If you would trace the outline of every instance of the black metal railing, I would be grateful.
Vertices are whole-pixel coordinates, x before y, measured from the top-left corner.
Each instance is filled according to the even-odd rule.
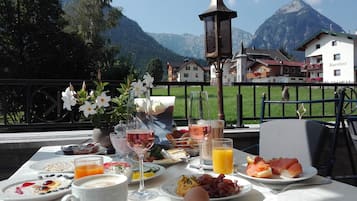
[[[5,80],[0,80],[0,132],[15,131],[50,130],[60,130],[83,129],[92,128],[91,123],[80,118],[79,112],[72,112],[63,109],[61,94],[70,83],[77,89],[81,88],[83,80],[13,80],[7,79]],[[187,97],[188,87],[193,86],[198,86],[200,90],[204,90],[204,86],[208,86],[210,84],[206,82],[157,82],[154,87],[164,87],[168,90],[166,95],[170,95],[172,87],[182,87],[183,89],[184,97]],[[120,85],[121,81],[111,80],[105,80],[110,82],[108,89],[112,95],[117,95],[118,91],[115,89],[121,86]],[[174,120],[179,124],[185,124],[187,117],[187,109],[188,105],[187,98],[185,98],[184,106],[186,111],[184,118]],[[86,84],[88,89],[93,88],[94,83],[87,79]]]
[[[80,120],[78,113],[64,110],[61,98],[61,92],[71,83],[77,90],[81,87],[83,80],[0,80],[0,132],[17,131],[46,130],[60,130],[92,128],[91,122]],[[290,100],[295,102],[291,108],[286,105],[281,106],[281,114],[277,113],[277,109],[272,106],[267,106],[265,115],[269,117],[273,114],[285,118],[292,118],[296,117],[296,111],[300,105],[306,101],[334,99],[337,90],[344,87],[356,88],[357,84],[353,83],[349,84],[313,83],[234,83],[234,87],[237,89],[236,114],[236,126],[240,127],[254,122],[259,123],[261,116],[262,97],[264,92],[267,101],[279,101],[282,95],[275,93],[281,91],[285,86],[289,86]],[[175,118],[175,122],[180,125],[187,123],[187,115],[189,87],[199,87],[201,91],[211,84],[207,82],[156,82],[154,87],[167,89],[165,95],[172,95],[171,90],[175,87],[181,87],[183,91],[185,113],[182,118]],[[308,111],[305,118],[320,118],[333,117],[335,113],[330,103],[323,101],[318,112],[314,111],[315,106],[310,105],[306,105]],[[120,81],[109,80],[110,92],[117,93],[116,88],[120,86]],[[89,89],[94,85],[91,81],[85,81]],[[157,95],[154,90],[152,95]]]
[[[296,112],[302,104],[307,104],[303,107],[306,107],[307,111],[304,115],[304,118],[313,119],[334,119],[336,112],[335,107],[338,91],[343,88],[350,88],[355,89],[357,85],[356,83],[233,83],[237,88],[237,127],[244,126],[244,123],[253,121],[257,123],[261,121],[263,115],[268,118],[274,119],[275,118],[297,118],[297,114]],[[290,97],[289,104],[284,104],[282,101],[282,94],[277,94],[272,92],[280,91],[281,93],[285,86],[289,86],[289,91]],[[248,100],[252,100],[252,109],[251,107],[247,113],[247,108],[245,104]],[[249,90],[251,98],[243,96]],[[266,108],[263,107],[263,101],[267,102]],[[277,87],[279,90],[272,90]],[[315,106],[319,104],[319,108]],[[349,91],[348,93],[353,93]]]

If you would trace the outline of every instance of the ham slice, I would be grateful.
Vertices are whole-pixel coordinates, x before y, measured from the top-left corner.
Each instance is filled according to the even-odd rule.
[[[268,162],[272,169],[274,175],[275,174],[280,175],[282,171],[287,169],[292,165],[295,163],[298,163],[298,160],[295,158],[275,158],[269,161]]]
[[[275,158],[271,160],[267,161],[266,161],[261,157],[258,156],[253,159],[251,158],[247,158],[248,160],[248,165],[246,171],[247,175],[254,177],[265,178],[269,178],[273,176],[273,174],[276,175],[281,175],[286,177],[293,178],[298,177],[302,172],[302,167],[297,158]]]
[[[289,168],[282,171],[281,174],[283,176],[293,178],[298,177],[302,172],[302,167],[300,163],[295,163],[293,164],[289,167]]]
[[[253,161],[248,162],[248,165],[246,171],[247,175],[254,177],[263,178],[268,178],[272,177],[272,170],[270,166],[260,157],[255,157]]]

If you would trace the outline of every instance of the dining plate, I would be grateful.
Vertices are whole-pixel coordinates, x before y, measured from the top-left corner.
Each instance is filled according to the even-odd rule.
[[[244,195],[249,192],[252,188],[252,186],[250,182],[245,179],[234,176],[229,175],[225,175],[225,178],[229,179],[233,181],[236,181],[237,183],[240,187],[240,191],[237,193],[233,195],[224,197],[216,198],[210,198],[210,201],[227,200],[228,200],[240,197]],[[160,186],[161,191],[170,197],[170,198],[178,200],[183,200],[183,197],[180,196],[176,194],[177,182],[179,180],[179,176],[177,178],[169,180],[168,182],[164,183]],[[187,176],[195,176],[197,177],[201,175],[197,174],[194,174],[196,175],[184,175]],[[216,177],[219,175],[211,175]]]
[[[42,201],[53,200],[61,197],[65,194],[70,192],[70,187],[72,183],[73,178],[73,174],[68,173],[64,174],[41,174],[38,176],[27,177],[27,178],[5,180],[0,182],[0,200],[13,201]]]
[[[60,157],[44,160],[39,161],[30,165],[31,169],[43,172],[73,172],[74,170],[74,160],[77,158],[81,157],[94,156],[92,155],[72,155],[70,156],[66,156]],[[113,159],[107,156],[100,156],[103,157],[103,162],[109,162]]]
[[[159,160],[153,160],[152,163],[164,166],[167,166],[183,162],[184,160],[168,159],[163,159]]]
[[[276,184],[280,184],[291,183],[304,180],[309,179],[316,175],[317,173],[317,169],[311,166],[305,166],[302,168],[303,170],[302,174],[298,177],[294,178],[285,177],[280,175],[273,175],[273,177],[271,178],[262,178],[252,177],[246,174],[246,164],[244,164],[242,165],[237,167],[237,173],[241,176],[245,178],[253,180],[258,182],[265,183]]]
[[[151,163],[144,163],[144,172],[154,171],[154,175],[153,175],[149,177],[144,177],[144,181],[153,179],[160,176],[161,175],[166,171],[165,167],[162,166],[157,164]],[[141,180],[139,179],[134,179],[132,178],[130,182],[130,184],[134,184],[139,182]],[[134,171],[138,171],[138,168],[134,168],[133,170],[133,174],[136,172]]]
[[[66,152],[65,150],[71,150],[71,146],[73,147],[77,147],[81,145],[75,144],[69,144],[71,145],[66,145],[61,147],[60,150],[56,151],[55,154],[60,155],[90,155],[94,155],[105,154],[105,153],[107,149],[104,147],[96,144],[97,148],[95,151],[88,153],[82,152],[76,153],[72,151],[71,152],[69,151]]]

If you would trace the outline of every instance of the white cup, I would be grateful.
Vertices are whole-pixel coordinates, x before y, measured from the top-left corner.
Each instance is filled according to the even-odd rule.
[[[128,184],[127,177],[123,175],[113,174],[104,174],[100,175],[95,175],[84,177],[74,181],[71,187],[72,193],[64,196],[60,201],[127,201],[128,191]]]

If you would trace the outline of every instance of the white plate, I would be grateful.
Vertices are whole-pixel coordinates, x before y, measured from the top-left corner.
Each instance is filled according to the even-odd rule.
[[[83,156],[88,155],[92,155],[105,154],[105,153],[107,149],[106,148],[102,146],[98,146],[98,151],[92,153],[86,154],[64,154],[64,153],[61,149],[55,152],[55,154],[60,155],[71,156],[75,155],[74,156],[80,155]]]
[[[249,192],[252,188],[252,186],[250,182],[242,178],[241,178],[234,176],[226,175],[225,178],[230,179],[233,181],[237,181],[238,184],[241,188],[239,193],[230,196],[218,198],[210,198],[210,201],[227,200],[228,200],[243,196],[244,195]],[[160,190],[161,188],[161,191],[168,195],[170,197],[174,199],[181,200],[184,198],[176,194],[177,182],[179,179],[179,177],[176,178],[171,180],[161,185]],[[216,177],[219,175],[213,174],[211,175]],[[199,175],[193,175],[196,176],[201,176]],[[191,175],[187,175],[185,176],[189,176]]]
[[[153,160],[152,163],[164,166],[167,166],[175,164],[182,162],[184,161],[182,160],[166,159],[163,159],[159,160]]]
[[[65,194],[70,192],[70,188],[73,178],[73,174],[66,173],[68,174],[53,174],[49,175],[41,174],[41,178],[35,176],[26,178],[6,180],[0,182],[0,200],[13,201],[42,201],[53,200],[61,197]],[[37,185],[41,185],[47,180],[53,180],[61,183],[53,189],[54,191],[49,192],[42,194],[35,193],[35,189],[33,186]],[[21,186],[26,182],[36,183],[26,187]],[[16,188],[20,188],[23,194],[16,193]]]
[[[273,178],[262,178],[252,177],[246,174],[246,164],[243,165],[239,166],[238,166],[237,170],[239,175],[243,177],[257,181],[257,182],[275,184],[280,184],[291,183],[304,180],[309,179],[316,175],[317,173],[317,169],[311,166],[304,167],[302,168],[303,170],[302,174],[298,177],[296,178],[291,178],[285,177],[278,175],[274,175]]]
[[[93,156],[93,155],[70,155],[72,156],[68,156],[58,157],[50,159],[39,161],[31,165],[30,166],[31,169],[43,172],[73,172],[74,170],[74,160],[75,158]],[[103,157],[103,162],[111,162],[112,160],[113,159],[107,156],[100,156]],[[96,156],[98,156],[99,155],[94,155]]]
[[[144,170],[153,167],[153,168],[157,168],[158,170],[159,171],[155,172],[155,175],[151,177],[148,177],[144,178],[144,181],[153,179],[163,174],[166,170],[163,166],[151,163],[144,163]],[[141,180],[139,179],[134,179],[136,180],[131,180],[130,184],[138,183]]]

